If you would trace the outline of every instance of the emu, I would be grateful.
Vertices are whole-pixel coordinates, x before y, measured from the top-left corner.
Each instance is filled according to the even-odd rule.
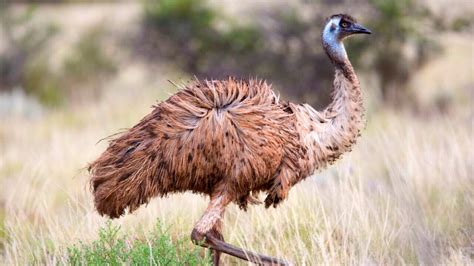
[[[210,196],[210,203],[202,216],[197,222],[191,234],[194,243],[212,249],[213,264],[218,266],[222,252],[254,263],[275,264],[287,264],[286,261],[238,248],[225,242],[222,233],[224,211],[230,203],[236,203],[245,211],[248,204],[259,203],[255,196],[260,192],[266,192],[265,207],[275,207],[285,199],[292,186],[338,159],[342,154],[350,150],[363,126],[363,115],[364,111],[359,81],[347,56],[343,43],[345,38],[355,34],[371,34],[369,30],[360,25],[350,15],[336,14],[327,19],[322,35],[322,46],[335,67],[332,101],[327,108],[320,112],[305,104],[297,104],[281,101],[266,82],[254,79],[242,80],[231,78],[224,80],[195,80],[158,105],[135,126],[111,140],[107,149],[101,156],[89,165],[91,187],[97,211],[112,218],[117,218],[124,214],[127,208],[130,213],[154,197],[172,193],[189,191]]]

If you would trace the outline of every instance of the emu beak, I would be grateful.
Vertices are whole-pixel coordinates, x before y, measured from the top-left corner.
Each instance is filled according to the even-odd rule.
[[[353,34],[371,34],[372,32],[368,29],[359,24],[355,23],[350,27],[349,31]]]

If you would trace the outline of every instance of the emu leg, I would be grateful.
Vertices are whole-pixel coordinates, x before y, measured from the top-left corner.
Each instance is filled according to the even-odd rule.
[[[219,239],[213,231],[214,226],[219,222],[222,222],[222,215],[225,208],[231,201],[227,196],[223,195],[212,196],[210,202],[205,212],[192,231],[191,238],[194,243],[201,246],[212,249],[214,254],[214,252],[222,252],[232,256],[258,264],[271,265],[290,265],[288,262],[275,258],[249,251],[247,251],[229,244]],[[216,264],[216,256],[213,256],[214,262]],[[217,262],[218,264],[218,257]]]
[[[213,237],[221,241],[225,241],[224,240],[222,233],[222,220],[219,220],[213,228],[209,233]],[[219,266],[220,264],[220,257],[222,252],[211,248],[212,252],[212,256],[213,264],[215,266]]]

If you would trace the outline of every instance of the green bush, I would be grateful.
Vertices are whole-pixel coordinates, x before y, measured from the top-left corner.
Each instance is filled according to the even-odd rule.
[[[210,257],[207,253],[204,257],[199,254],[199,248],[190,248],[191,243],[189,239],[184,239],[173,240],[166,230],[163,229],[162,225],[158,222],[154,230],[148,234],[146,239],[136,239],[132,241],[128,241],[120,232],[120,226],[115,226],[109,221],[106,226],[100,229],[98,239],[89,244],[80,243],[68,248],[69,263],[73,265],[172,265],[210,265]]]
[[[71,52],[63,61],[61,69],[57,71],[52,70],[45,55],[41,54],[28,57],[22,69],[22,79],[18,81],[27,93],[36,97],[42,103],[47,106],[58,106],[69,100],[76,100],[77,96],[81,96],[90,94],[97,95],[98,84],[111,75],[117,70],[115,64],[103,51],[101,42],[104,31],[102,27],[95,27],[83,34],[78,42],[72,47]]]
[[[415,104],[408,85],[411,80],[423,66],[441,52],[440,47],[429,30],[436,29],[436,33],[443,31],[443,27],[436,24],[437,19],[422,2],[411,0],[367,0],[375,15],[367,22],[367,26],[375,33],[371,38],[359,38],[352,42],[352,50],[355,55],[369,54],[372,59],[367,66],[378,78],[383,102],[390,104],[394,107],[400,107],[406,104],[411,105]],[[410,56],[403,47],[410,47],[416,52]]]
[[[102,47],[102,38],[105,34],[105,30],[102,26],[97,26],[84,33],[80,40],[74,45],[72,52],[64,61],[61,77],[65,84],[83,85],[86,83],[97,82],[102,78],[114,73],[117,69],[115,62],[104,53],[104,49]]]
[[[72,47],[71,52],[64,60],[59,70],[53,70],[50,63],[50,52],[47,48],[50,41],[60,30],[57,26],[51,23],[33,23],[33,19],[36,15],[35,5],[30,5],[22,12],[13,12],[9,5],[0,4],[0,28],[5,34],[5,51],[0,54],[0,90],[10,90],[16,87],[20,87],[27,93],[35,97],[46,106],[57,106],[78,96],[89,95],[97,95],[100,83],[117,71],[116,64],[104,51],[102,42],[105,31],[104,27],[100,25],[85,32],[77,43]]]
[[[36,97],[42,103],[48,106],[57,106],[63,103],[64,97],[64,90],[62,92],[59,78],[56,74],[51,71],[44,58],[37,58],[36,60],[28,62],[24,68],[23,78],[22,85],[27,93]]]
[[[149,0],[144,2],[145,17],[144,22],[144,36],[148,36],[149,39],[142,41],[151,45],[150,51],[156,51],[163,55],[170,57],[188,71],[195,74],[208,73],[211,67],[222,66],[229,68],[234,68],[236,56],[240,58],[239,65],[243,63],[242,59],[252,57],[260,43],[259,31],[251,25],[240,25],[229,18],[221,16],[203,0],[167,0],[155,1]]]
[[[21,12],[14,13],[8,4],[0,3],[0,28],[4,34],[4,49],[0,56],[0,90],[9,90],[18,86],[22,87],[34,85],[39,85],[39,87],[32,87],[27,88],[28,92],[32,92],[38,88],[39,91],[51,90],[44,87],[51,87],[53,82],[46,81],[47,78],[42,76],[51,74],[46,63],[45,57],[41,52],[48,44],[51,38],[57,33],[58,29],[56,26],[50,23],[31,23],[36,11],[34,4],[30,6]],[[32,75],[33,80],[27,76]],[[35,95],[42,95],[42,92]]]

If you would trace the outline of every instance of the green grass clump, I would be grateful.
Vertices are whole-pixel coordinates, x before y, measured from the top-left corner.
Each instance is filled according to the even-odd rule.
[[[198,248],[190,248],[188,244],[183,242],[190,240],[184,239],[172,240],[171,236],[162,227],[159,222],[154,230],[144,239],[137,239],[129,242],[120,232],[120,226],[115,226],[109,221],[104,228],[100,229],[98,239],[89,244],[80,243],[68,248],[68,255],[69,263],[73,265],[121,265],[125,264],[130,265],[210,265],[210,257],[208,254],[201,256]]]

